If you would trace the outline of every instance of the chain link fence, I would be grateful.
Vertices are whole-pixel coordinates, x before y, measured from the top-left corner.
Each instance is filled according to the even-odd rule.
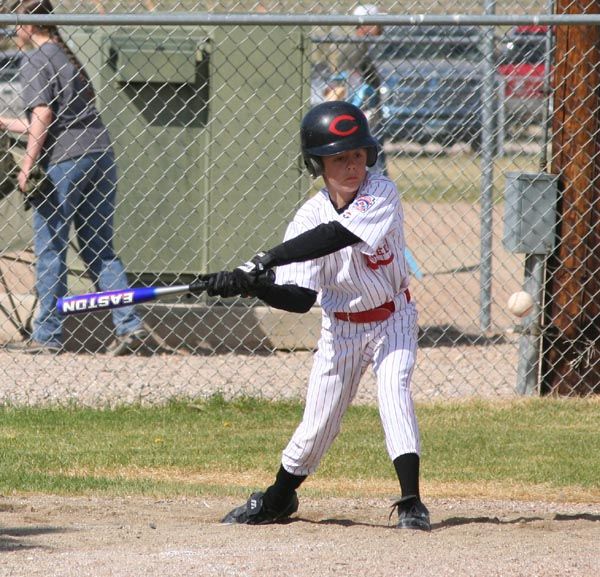
[[[578,307],[561,301],[561,288],[549,284],[572,253],[555,250],[561,226],[572,225],[573,213],[557,211],[551,185],[514,192],[523,182],[519,175],[559,174],[569,162],[569,136],[562,128],[572,109],[558,117],[554,27],[523,25],[384,26],[381,32],[359,37],[355,26],[273,25],[258,20],[264,12],[302,15],[351,14],[357,4],[337,1],[326,10],[305,2],[168,2],[149,0],[145,2],[63,2],[56,13],[106,15],[100,25],[58,26],[63,40],[83,65],[95,88],[97,108],[110,133],[118,171],[114,245],[132,286],[188,283],[199,273],[232,268],[282,240],[285,227],[298,205],[321,186],[302,169],[298,135],[300,120],[309,107],[327,98],[360,99],[385,150],[385,170],[398,186],[404,206],[412,293],[419,307],[420,349],[413,385],[415,399],[504,398],[536,393],[589,394],[599,392],[598,315],[598,195],[594,178],[572,195],[587,199],[578,209],[577,262],[569,270],[580,284]],[[116,330],[110,313],[66,317],[61,354],[31,356],[0,349],[1,402],[17,404],[70,403],[98,406],[134,402],[150,403],[212,395],[302,398],[319,332],[320,309],[301,315],[278,312],[250,299],[215,299],[204,296],[171,297],[138,308],[151,339],[135,354],[120,357],[110,353]],[[0,339],[5,345],[29,338],[38,305],[31,215],[4,169],[5,196],[0,201]],[[27,45],[18,50],[6,24],[0,63],[1,117],[23,118],[19,65],[28,55]],[[162,26],[159,12],[248,13],[244,24]],[[72,231],[67,257],[69,295],[96,291]],[[550,14],[548,3],[470,3],[461,6],[462,14]],[[455,7],[441,3],[401,5],[387,2],[378,6],[383,18],[398,13],[446,14]],[[371,56],[378,80],[375,88],[346,66],[349,50],[357,49]],[[507,311],[508,296],[525,288],[537,299],[532,314],[519,320]],[[157,11],[151,25],[115,25],[111,14]],[[24,154],[25,137],[3,130],[8,156]],[[376,387],[370,375],[365,375],[357,402],[375,403]],[[583,114],[593,120],[599,112],[584,99],[599,86],[583,82]],[[535,242],[545,235],[545,249],[529,251],[526,237],[537,225]],[[574,137],[581,149],[596,138],[594,130]],[[532,202],[509,213],[507,196]],[[578,376],[547,380],[558,366]],[[561,53],[575,65],[572,47]],[[551,198],[541,209],[536,197]],[[557,149],[557,133],[567,137]]]

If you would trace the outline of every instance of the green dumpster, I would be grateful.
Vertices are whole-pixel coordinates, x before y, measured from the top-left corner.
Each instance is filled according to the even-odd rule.
[[[119,171],[119,201],[115,222],[117,250],[133,280],[148,282],[159,277],[169,283],[178,278],[237,265],[258,251],[281,241],[287,221],[310,187],[302,170],[298,136],[299,124],[309,102],[310,84],[306,41],[300,29],[249,26],[245,27],[171,28],[99,28],[62,31],[71,48],[79,55],[97,90],[97,104],[113,140]]]

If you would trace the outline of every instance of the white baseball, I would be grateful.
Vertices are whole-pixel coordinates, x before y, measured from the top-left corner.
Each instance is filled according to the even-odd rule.
[[[507,304],[509,311],[514,315],[518,317],[523,317],[529,314],[533,308],[534,302],[533,297],[527,292],[523,291],[519,291],[512,294],[509,298]]]

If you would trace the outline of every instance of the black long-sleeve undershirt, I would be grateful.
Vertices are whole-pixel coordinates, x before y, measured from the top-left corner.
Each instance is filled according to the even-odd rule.
[[[314,228],[303,233],[268,250],[266,254],[268,260],[265,264],[270,267],[279,266],[296,262],[301,262],[325,256],[352,245],[361,242],[360,238],[336,221],[332,221],[318,225]]]
[[[266,254],[265,265],[271,267],[309,260],[322,257],[362,241],[337,221],[332,221],[320,225],[272,248]],[[318,293],[310,289],[291,284],[284,285],[271,285],[260,289],[255,295],[269,305],[275,308],[292,312],[303,313],[308,311],[315,303]]]
[[[281,285],[273,284],[255,291],[254,295],[270,306],[274,308],[296,313],[304,313],[309,311],[316,301],[317,296],[317,292],[310,289],[292,284]]]

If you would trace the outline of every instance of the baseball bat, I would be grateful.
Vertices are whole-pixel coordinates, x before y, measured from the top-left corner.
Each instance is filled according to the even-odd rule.
[[[190,284],[161,287],[139,287],[85,294],[59,298],[57,302],[57,309],[61,315],[70,315],[94,312],[135,305],[141,303],[155,300],[163,296],[190,293],[200,293],[207,289],[207,281],[197,280]]]

